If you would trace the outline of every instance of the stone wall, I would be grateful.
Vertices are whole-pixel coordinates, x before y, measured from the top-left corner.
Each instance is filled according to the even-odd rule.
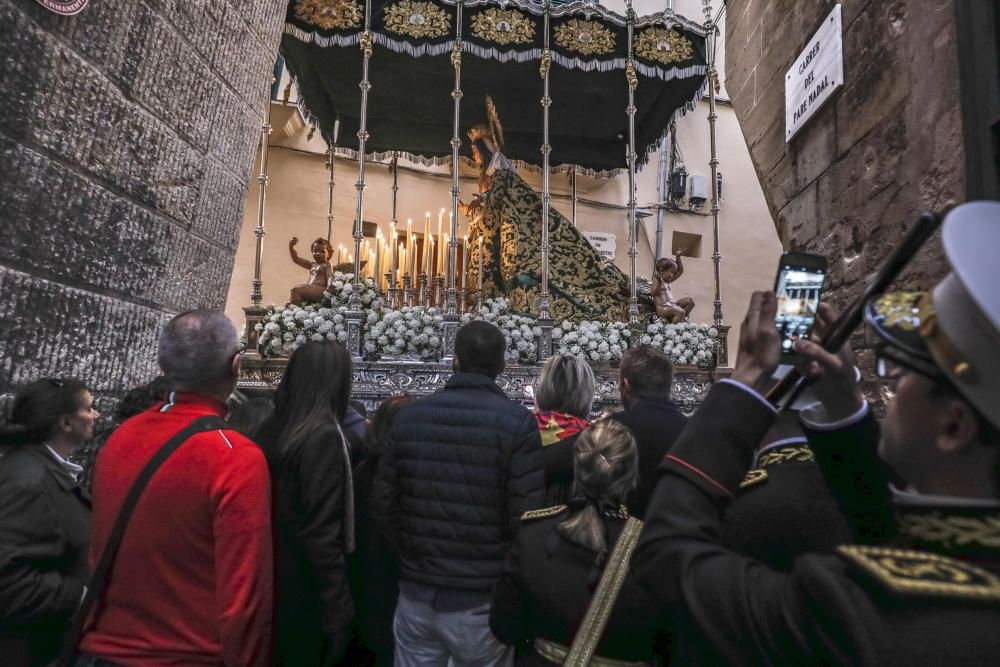
[[[830,259],[833,300],[842,304],[860,291],[865,277],[872,273],[922,209],[939,209],[964,197],[964,165],[954,18],[951,0],[845,0],[842,5],[845,84],[787,145],[784,136],[784,74],[835,3],[830,0],[729,0],[726,37],[728,87],[782,242],[786,248],[824,254]],[[945,268],[938,242],[932,241],[899,281],[905,287],[927,287],[943,274]]]
[[[159,328],[172,314],[193,307],[222,307],[225,302],[268,85],[287,3],[280,0],[193,1],[189,0],[95,0],[75,17],[58,17],[31,0],[0,0],[0,178],[0,323],[0,394],[8,397],[14,388],[44,374],[79,376],[105,398],[156,375],[155,343]]]

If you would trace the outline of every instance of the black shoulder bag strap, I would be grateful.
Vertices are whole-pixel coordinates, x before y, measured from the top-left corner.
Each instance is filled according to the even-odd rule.
[[[203,432],[229,428],[224,420],[216,416],[206,416],[196,419],[177,433],[157,451],[144,467],[130,489],[116,520],[96,568],[91,577],[81,604],[75,614],[71,628],[65,639],[59,658],[54,664],[55,667],[65,667],[70,664],[75,652],[76,646],[80,640],[86,623],[95,604],[103,592],[106,585],[107,579],[131,516],[148,483],[160,466],[186,441],[192,436]]]

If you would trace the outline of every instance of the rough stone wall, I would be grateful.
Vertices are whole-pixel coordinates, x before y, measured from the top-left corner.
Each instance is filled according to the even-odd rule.
[[[781,239],[788,248],[824,253],[830,258],[835,298],[843,299],[858,291],[861,284],[923,208],[938,209],[963,197],[964,171],[955,33],[951,1],[843,2],[845,84],[788,145],[784,140],[784,72],[835,3],[825,0],[730,0],[728,7],[727,60],[730,91]],[[926,286],[940,276],[945,268],[935,243],[931,243],[901,281],[910,286]]]
[[[845,84],[786,145],[784,135],[784,74],[836,2],[829,0],[728,0],[727,9],[726,59],[728,88],[781,239],[787,249],[821,253],[830,260],[831,301],[842,306],[862,290],[864,282],[923,209],[937,210],[964,197],[964,159],[959,98],[957,47],[951,0],[842,0]],[[926,288],[946,271],[938,240],[931,240],[898,281],[901,288]],[[872,363],[863,352],[862,368]]]
[[[106,398],[156,375],[155,343],[159,328],[172,314],[188,308],[224,306],[271,72],[287,4],[285,0],[95,0],[76,17],[59,17],[31,0],[0,0],[0,209],[0,394],[8,398],[15,387],[45,374],[78,376]]]

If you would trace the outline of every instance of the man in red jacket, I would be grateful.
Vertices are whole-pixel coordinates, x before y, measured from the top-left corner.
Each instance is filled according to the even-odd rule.
[[[264,664],[268,657],[273,575],[268,470],[262,453],[253,442],[232,430],[222,429],[194,434],[166,460],[151,479],[133,513],[103,593],[90,618],[78,649],[86,656],[121,665],[224,665],[232,667]],[[159,340],[158,361],[174,390],[167,400],[125,422],[104,445],[97,458],[93,489],[91,567],[98,561],[127,494],[146,463],[170,438],[202,415],[226,415],[226,399],[234,389],[239,370],[238,337],[233,325],[222,312],[198,310],[180,314],[167,324]]]

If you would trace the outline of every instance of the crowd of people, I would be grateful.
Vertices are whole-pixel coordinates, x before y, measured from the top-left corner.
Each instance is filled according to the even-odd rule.
[[[741,664],[991,664],[1000,649],[1000,466],[1000,304],[990,251],[1000,240],[1000,204],[973,203],[957,208],[946,218],[942,242],[952,270],[931,292],[886,294],[866,305],[866,319],[878,343],[875,369],[891,395],[881,422],[862,394],[851,349],[827,350],[821,344],[838,315],[823,303],[812,339],[796,342],[797,369],[811,382],[808,391],[777,407],[765,395],[790,368],[782,364],[774,292],[755,292],[743,323],[734,372],[716,383],[690,419],[670,399],[673,370],[664,353],[647,345],[628,349],[620,365],[621,411],[593,419],[594,375],[586,361],[558,353],[543,364],[532,410],[507,397],[495,381],[504,370],[505,336],[491,323],[470,321],[455,336],[454,371],[443,390],[424,397],[390,397],[369,418],[352,398],[352,356],[336,341],[308,342],[293,352],[274,397],[245,398],[235,392],[240,362],[238,332],[221,312],[195,309],[172,318],[161,333],[157,354],[163,376],[119,400],[113,428],[95,434],[99,416],[87,384],[70,378],[42,378],[20,389],[4,427],[0,480],[0,662],[15,666],[278,665],[390,665],[409,666]],[[95,455],[82,467],[73,460],[81,450]]]

